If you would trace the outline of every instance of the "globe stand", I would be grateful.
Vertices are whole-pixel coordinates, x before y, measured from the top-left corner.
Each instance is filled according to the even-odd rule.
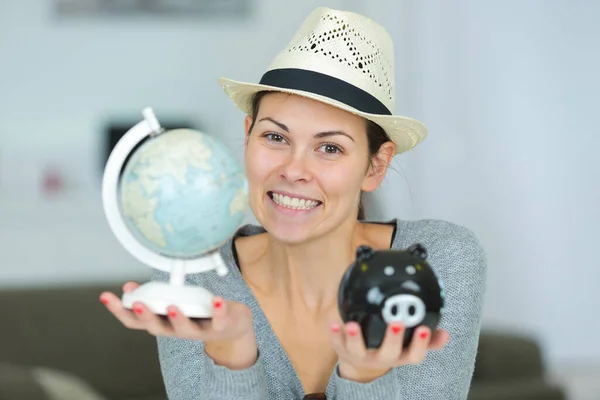
[[[228,269],[217,250],[193,259],[178,259],[165,256],[151,251],[140,243],[129,230],[124,221],[122,216],[118,199],[118,189],[121,172],[128,157],[137,145],[149,138],[162,134],[164,130],[149,107],[143,111],[144,120],[138,123],[123,135],[111,152],[104,171],[102,187],[102,196],[104,211],[110,227],[113,233],[126,250],[141,262],[153,268],[170,273],[170,282],[150,282],[143,284],[132,292],[123,295],[122,300],[124,307],[131,309],[135,302],[141,302],[156,314],[166,315],[168,306],[173,305],[179,308],[184,315],[190,318],[210,318],[212,314],[212,305],[213,293],[201,287],[185,284],[185,274],[207,272],[214,269],[219,276],[227,275]]]
[[[123,306],[131,310],[135,302],[141,302],[154,313],[160,315],[166,315],[168,306],[175,305],[186,316],[190,318],[210,318],[212,314],[212,301],[214,296],[210,291],[198,286],[185,285],[185,266],[186,260],[173,260],[170,270],[170,282],[149,282],[142,285],[132,292],[123,294],[122,300]],[[218,252],[214,253],[201,259],[206,263],[206,270],[215,269],[218,275],[223,276],[227,274],[227,268]]]

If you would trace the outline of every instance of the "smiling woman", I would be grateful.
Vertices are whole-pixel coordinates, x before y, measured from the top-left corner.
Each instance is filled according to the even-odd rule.
[[[350,214],[357,215],[361,190],[373,191],[383,178],[394,151],[394,145],[384,133],[379,137],[367,135],[367,119],[324,103],[301,96],[276,92],[260,91],[253,97],[252,114],[246,118],[246,168],[250,191],[250,205],[257,219],[265,229],[280,240],[288,243],[305,241],[311,236],[320,236],[343,224]],[[370,143],[378,140],[382,143],[376,143],[376,147]],[[372,154],[370,148],[377,148]]]
[[[231,272],[223,278],[212,272],[188,276],[190,280],[216,294],[211,320],[198,323],[187,318],[174,306],[169,307],[168,320],[159,319],[143,304],[135,304],[135,314],[123,308],[118,296],[106,292],[102,299],[110,311],[129,328],[145,330],[158,337],[160,361],[169,399],[301,399],[305,396],[340,400],[417,399],[444,400],[467,399],[477,349],[486,276],[485,255],[473,233],[461,226],[438,220],[401,221],[366,221],[360,210],[361,193],[377,190],[394,156],[414,148],[426,135],[426,127],[417,120],[394,114],[393,42],[382,26],[359,14],[322,8],[310,14],[287,47],[278,54],[258,84],[221,79],[221,86],[245,114],[245,162],[251,208],[260,225],[244,225],[219,251]],[[428,250],[428,263],[445,286],[445,310],[437,331],[419,325],[408,347],[402,345],[406,327],[400,322],[389,323],[379,349],[366,349],[360,326],[355,322],[343,323],[337,307],[339,283],[360,246],[366,245],[375,250],[408,248],[418,242]],[[165,281],[170,277],[158,272],[154,279]],[[124,291],[133,290],[138,284],[126,283]]]

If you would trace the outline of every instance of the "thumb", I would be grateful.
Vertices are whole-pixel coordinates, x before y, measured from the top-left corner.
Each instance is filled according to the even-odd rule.
[[[138,288],[140,286],[139,283],[132,281],[125,283],[122,288],[123,292],[124,293],[128,293],[132,292]]]

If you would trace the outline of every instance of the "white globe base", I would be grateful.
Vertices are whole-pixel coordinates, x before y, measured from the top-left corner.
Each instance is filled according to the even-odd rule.
[[[134,303],[139,301],[149,308],[154,313],[160,315],[167,315],[167,307],[174,304],[183,314],[189,318],[212,318],[212,302],[214,295],[207,290],[198,286],[186,285],[176,285],[160,282],[149,282],[140,286],[132,292],[123,294],[122,301],[124,307],[131,309]]]

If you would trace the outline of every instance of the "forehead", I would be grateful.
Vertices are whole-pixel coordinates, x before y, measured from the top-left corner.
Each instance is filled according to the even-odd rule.
[[[298,121],[303,121],[303,125],[309,123],[330,125],[326,129],[343,129],[355,131],[364,131],[366,126],[365,120],[363,118],[346,111],[325,103],[315,100],[297,95],[284,93],[271,93],[264,96],[261,101],[258,114],[258,119],[269,116],[268,117],[285,119],[289,122]]]

